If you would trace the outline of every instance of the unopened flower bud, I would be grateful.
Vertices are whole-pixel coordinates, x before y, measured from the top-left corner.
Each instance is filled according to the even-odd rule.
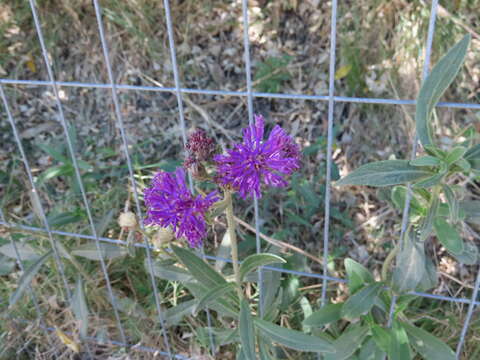
[[[137,226],[137,222],[135,214],[132,212],[123,212],[125,213],[121,213],[118,219],[118,224],[123,228],[134,228]]]
[[[162,227],[158,229],[158,230],[152,238],[153,245],[157,248],[161,248],[162,246],[163,245],[169,242],[174,239],[174,233],[169,227],[167,228]]]

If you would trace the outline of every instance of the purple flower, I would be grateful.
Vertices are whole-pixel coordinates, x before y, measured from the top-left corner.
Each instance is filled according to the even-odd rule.
[[[243,143],[235,145],[232,150],[228,150],[226,155],[218,155],[214,157],[218,169],[217,179],[219,183],[230,186],[239,191],[240,196],[245,199],[252,192],[260,199],[262,183],[271,186],[282,187],[288,184],[284,177],[291,174],[300,168],[300,151],[298,145],[293,140],[280,126],[276,125],[271,132],[267,140],[263,140],[264,134],[264,118],[260,115],[255,115],[255,124],[243,130]]]
[[[185,180],[185,172],[183,168],[177,168],[174,174],[161,171],[156,174],[153,179],[150,187],[145,189],[144,194],[147,211],[146,224],[155,225],[159,225],[165,228],[171,226],[177,238],[185,237],[191,247],[198,247],[202,244],[202,240],[207,234],[207,228],[205,218],[205,214],[213,203],[219,199],[215,191],[210,193],[205,198],[198,194],[195,198],[188,189]]]

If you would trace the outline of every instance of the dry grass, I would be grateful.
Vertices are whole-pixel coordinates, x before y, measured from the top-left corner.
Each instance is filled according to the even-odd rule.
[[[427,2],[399,0],[392,1],[372,0],[368,1],[341,1],[339,5],[337,67],[350,67],[350,71],[335,83],[336,94],[347,96],[414,99],[419,87],[429,12]],[[330,4],[324,1],[250,0],[250,36],[255,86],[277,86],[277,92],[327,95],[330,22]],[[202,1],[171,1],[175,38],[182,85],[186,87],[244,91],[246,86],[243,57],[241,1]],[[129,193],[120,139],[109,91],[64,87],[62,97],[67,120],[76,128],[80,158],[90,163],[102,175],[86,185],[94,214],[101,218],[112,209],[121,209]],[[103,0],[105,27],[117,83],[173,87],[173,79],[162,1],[135,0],[123,1]],[[335,107],[335,141],[334,160],[343,175],[367,161],[409,156],[414,127],[413,107],[338,103]],[[58,80],[104,83],[107,79],[93,7],[88,0],[42,0],[38,6],[47,44]],[[398,235],[398,213],[391,211],[385,193],[363,188],[334,189],[333,201],[345,218],[352,219],[354,225],[348,228],[337,219],[332,222],[332,275],[343,276],[342,260],[346,255],[357,259],[377,272],[389,246]],[[120,96],[122,113],[135,164],[139,166],[179,158],[182,149],[176,97],[172,93],[121,91]],[[56,123],[56,113],[51,88],[8,86],[8,95],[36,177],[56,162],[38,146],[62,141],[62,130]],[[7,1],[0,3],[0,77],[19,79],[47,79],[27,2]],[[476,0],[452,1],[440,8],[432,57],[432,63],[466,31],[473,32],[474,37],[464,70],[444,98],[450,101],[479,102],[479,40],[476,19],[480,5]],[[184,95],[187,129],[203,128],[225,145],[238,138],[247,117],[246,99],[232,96]],[[254,104],[255,111],[265,115],[269,123],[276,123],[288,129],[304,148],[326,135],[327,109],[325,102],[256,98]],[[2,170],[10,176],[0,184],[1,204],[9,220],[30,225],[35,220],[28,198],[28,182],[22,169],[10,129],[2,112],[0,124],[0,157]],[[263,203],[262,214],[268,233],[319,256],[324,214],[320,211],[309,219],[314,225],[306,231],[299,226],[293,236],[284,239],[279,231],[285,222],[282,194],[275,193]],[[444,274],[436,292],[453,296],[469,296],[476,269],[457,265],[438,247],[431,251]],[[44,205],[52,212],[62,212],[83,207],[80,196],[73,192],[66,177],[47,181],[42,193]],[[478,114],[470,110],[440,109],[437,122],[443,125],[437,136],[457,134],[465,125],[478,125]],[[20,344],[40,344],[44,333],[14,322],[7,322],[0,342],[13,349],[21,350]],[[170,333],[177,347],[187,354],[201,354],[196,344],[181,336],[197,325],[190,319]],[[436,307],[452,328],[458,329],[465,307],[443,304]],[[323,170],[325,156],[322,148],[301,170],[306,180]],[[148,322],[140,326],[132,322],[130,331],[147,346],[162,347],[159,336],[146,337]],[[113,336],[115,324],[108,326],[107,305],[102,309],[103,295],[92,305],[99,318],[91,319]],[[59,307],[60,315],[44,304],[49,324],[62,323],[66,330],[73,328],[71,315]],[[263,63],[289,55],[287,65],[260,76]],[[28,347],[25,357],[48,358],[51,347]],[[474,323],[467,348],[472,353],[477,350],[478,325]],[[105,234],[116,238],[120,232],[113,217],[106,226]],[[0,277],[3,298],[12,290],[12,278]],[[240,215],[249,220],[253,211],[247,203],[239,207]],[[437,332],[454,344],[459,331]],[[86,220],[67,229],[88,233]],[[47,304],[49,290],[58,286],[58,279],[43,291],[42,303]],[[345,293],[341,286],[332,285],[331,295],[341,298]],[[124,358],[113,349],[103,350],[106,358]],[[31,306],[18,313],[33,318]],[[121,289],[129,296],[134,287],[127,285]],[[319,267],[309,263],[309,270],[320,271]],[[316,285],[312,281],[302,280],[304,286]],[[177,300],[167,296],[166,306]],[[286,74],[280,81],[275,80],[279,73]],[[319,291],[310,293],[313,302]],[[64,358],[76,358],[66,351]],[[120,279],[121,270],[112,269]],[[50,338],[58,344],[58,337]]]

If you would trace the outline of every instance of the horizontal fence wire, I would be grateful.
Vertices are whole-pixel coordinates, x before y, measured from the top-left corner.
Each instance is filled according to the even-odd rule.
[[[400,99],[368,98],[360,97],[334,96],[335,102],[389,105],[416,105],[416,100]],[[323,101],[328,102],[330,96],[326,95],[292,94],[280,93],[271,93],[257,92],[253,91],[251,96],[261,98],[303,100]],[[177,91],[188,94],[228,96],[248,97],[248,93],[243,91],[211,90],[207,89],[181,88]],[[178,89],[170,87],[150,86],[143,86],[123,84],[115,84],[116,90],[155,92],[166,92],[175,93]],[[114,85],[105,83],[71,82],[59,81],[54,83],[59,87],[73,87],[99,89],[111,89]],[[52,82],[41,80],[21,80],[1,78],[0,82],[6,85],[31,86],[53,86]],[[440,102],[435,106],[442,107],[464,109],[480,110],[480,104],[455,102]]]
[[[391,105],[416,105],[415,100],[335,96],[334,91],[334,79],[336,56],[336,32],[337,0],[332,0],[329,78],[328,95],[274,93],[254,92],[251,81],[251,70],[250,47],[248,28],[248,0],[242,0],[243,31],[246,91],[235,91],[182,88],[176,61],[173,28],[170,11],[169,0],[164,0],[165,12],[175,87],[147,86],[116,84],[108,51],[108,46],[104,32],[100,5],[98,0],[93,0],[109,83],[69,82],[55,80],[41,30],[34,0],[29,1],[49,80],[0,79],[0,89],[2,100],[12,127],[34,194],[40,205],[44,228],[30,226],[8,222],[0,208],[0,224],[14,231],[18,230],[46,234],[50,241],[69,301],[72,297],[58,252],[55,236],[64,236],[95,241],[99,254],[101,242],[126,246],[127,242],[97,235],[89,204],[82,182],[74,150],[58,93],[59,87],[70,87],[111,90],[115,115],[119,126],[137,213],[143,230],[143,217],[134,175],[134,170],[128,149],[128,143],[118,97],[118,91],[169,92],[176,95],[183,144],[187,141],[182,95],[189,94],[216,96],[234,96],[247,98],[248,124],[252,125],[254,112],[253,99],[260,98],[319,101],[328,103],[327,162],[324,233],[323,240],[323,256],[325,265],[328,257],[330,206],[331,172],[333,137],[333,112],[335,103],[349,103]],[[63,126],[68,147],[93,235],[54,230],[50,228],[33,181],[30,166],[26,158],[2,85],[15,86],[35,86],[52,87],[54,92],[59,121]],[[184,356],[172,353],[161,308],[161,301],[156,284],[151,253],[154,249],[148,242],[147,238],[143,237],[144,243],[135,243],[134,247],[145,248],[158,317],[167,351],[139,345],[128,344],[120,319],[110,282],[102,255],[101,264],[122,342],[107,339],[110,344],[153,353],[172,359],[189,359]],[[430,299],[470,305],[464,322],[456,352],[459,358],[474,310],[480,303],[477,299],[480,288],[480,270],[477,275],[471,298],[459,298],[421,292],[410,292],[410,294]],[[273,266],[264,266],[262,269],[304,277],[322,280],[322,306],[326,300],[327,282],[346,283],[345,279],[329,276],[326,264],[321,274],[285,269]],[[432,0],[423,75],[423,79],[427,76],[435,25],[438,0]],[[480,104],[453,102],[440,102],[435,106],[460,109],[480,110]],[[259,224],[258,200],[254,197],[254,213],[256,244],[256,253],[261,251]],[[40,328],[48,332],[55,332],[54,328],[46,327],[33,288],[30,292],[34,304]],[[406,231],[410,195],[408,194],[402,220],[401,235]],[[219,260],[231,263],[231,259],[201,253],[203,257],[210,260]],[[259,271],[260,305],[260,312],[262,312],[262,271]],[[212,333],[210,331],[211,350],[214,355],[215,349]],[[23,270],[21,258],[16,250],[18,266]],[[412,157],[416,152],[416,137],[412,147]],[[207,309],[208,327],[212,329],[210,315]],[[98,343],[98,339],[87,337],[88,342]],[[193,191],[192,176],[189,176],[190,187]],[[14,250],[16,245],[10,235]]]
[[[469,304],[471,300],[466,298],[459,298],[440,295],[422,292],[410,292],[410,294],[432,299],[457,303]],[[280,268],[273,266],[264,266],[264,269],[310,278],[324,279],[324,275],[316,273],[298,271]],[[15,224],[3,222],[0,222],[1,225],[11,228],[29,232],[40,233],[46,232],[45,229],[19,224]],[[93,236],[89,235],[74,233],[63,231],[52,230],[51,232],[56,235],[83,239],[94,240]],[[104,242],[123,246],[128,246],[127,242],[122,240],[103,237],[99,237],[99,240]],[[206,254],[205,257],[210,260],[214,260],[225,261],[231,263],[231,259]],[[327,280],[334,282],[344,283],[348,282],[344,279],[330,276],[326,276]],[[141,248],[145,248],[145,244],[141,243],[134,243],[133,246]],[[480,301],[475,301],[474,305],[480,305]],[[154,246],[149,245],[151,250],[155,250]]]

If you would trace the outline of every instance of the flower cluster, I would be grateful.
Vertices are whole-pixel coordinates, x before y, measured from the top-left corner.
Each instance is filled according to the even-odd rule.
[[[204,130],[199,129],[192,133],[188,139],[186,146],[187,151],[188,155],[184,163],[185,168],[190,169],[194,175],[196,175],[203,172],[202,163],[212,160],[214,154],[216,150],[216,145],[214,139],[208,137]]]
[[[248,195],[255,194],[257,198],[261,198],[261,189],[262,185],[281,187],[288,184],[285,178],[300,168],[300,149],[290,136],[278,125],[274,127],[266,140],[264,140],[264,116],[255,115],[255,124],[243,129],[243,142],[235,145],[225,154],[214,156],[216,148],[213,139],[209,138],[203,130],[199,130],[191,135],[186,146],[188,153],[184,166],[192,171],[195,175],[203,172],[207,175],[202,163],[214,160],[217,169],[216,182],[228,188],[238,191],[239,195],[245,199]],[[160,172],[156,174],[150,187],[145,190],[145,201],[147,208],[146,224],[159,225],[165,228],[171,227],[177,238],[185,237],[192,248],[201,245],[207,231],[205,215],[211,206],[219,199],[216,192],[212,192],[204,197],[200,195],[194,197],[188,189],[185,180],[185,172],[182,168],[178,168],[175,173]]]
[[[205,218],[205,214],[211,206],[214,203],[219,199],[216,192],[212,192],[203,198],[201,195],[194,197],[187,187],[185,180],[185,171],[181,168],[177,168],[175,173],[160,172],[155,175],[149,188],[145,189],[145,201],[147,208],[147,217],[145,223],[152,225],[159,225],[166,228],[171,226],[177,238],[185,237],[191,247],[199,247],[202,243],[202,239],[206,236],[207,230]]]
[[[284,177],[291,174],[300,168],[300,151],[298,145],[293,140],[280,126],[276,125],[271,132],[268,139],[264,141],[264,118],[260,115],[255,115],[255,124],[243,130],[243,143],[237,144],[224,155],[218,155],[214,157],[218,171],[217,179],[221,184],[230,186],[239,192],[240,196],[245,199],[248,195],[254,193],[257,198],[261,198],[261,183],[271,186],[278,187],[286,186],[287,182]]]

